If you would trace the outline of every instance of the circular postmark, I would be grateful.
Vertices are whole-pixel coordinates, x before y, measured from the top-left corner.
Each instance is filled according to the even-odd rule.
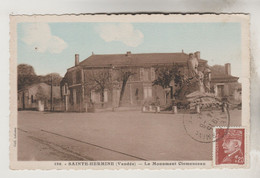
[[[228,130],[230,123],[230,116],[228,108],[228,105],[224,102],[214,97],[210,96],[200,96],[202,97],[197,97],[191,100],[189,109],[186,109],[183,115],[183,124],[187,134],[193,139],[199,142],[205,143],[209,143],[220,140],[221,139],[226,135],[224,133],[224,135],[220,137],[216,137],[216,135],[214,135],[213,128],[216,127],[223,127],[227,128],[226,134]]]

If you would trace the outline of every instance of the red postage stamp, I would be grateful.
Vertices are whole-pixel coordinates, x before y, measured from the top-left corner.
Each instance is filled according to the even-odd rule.
[[[245,129],[243,128],[224,128],[226,129],[220,128],[216,128],[216,140],[217,140],[215,144],[215,165],[232,164],[242,165],[245,164]]]

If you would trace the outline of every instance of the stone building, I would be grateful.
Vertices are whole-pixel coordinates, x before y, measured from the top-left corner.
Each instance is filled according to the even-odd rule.
[[[238,81],[239,77],[232,76],[231,73],[231,65],[232,64],[228,63],[224,65],[224,72],[222,72],[214,73],[212,76],[211,85],[214,91],[216,97],[223,98],[223,97],[226,98],[235,99],[233,100],[241,101],[242,90],[241,85]]]
[[[123,83],[121,79],[122,71],[129,72],[132,74],[127,81],[123,95],[121,106],[138,106],[147,101],[159,101],[161,105],[164,105],[170,98],[169,94],[167,97],[165,90],[160,86],[152,84],[156,77],[155,68],[162,66],[168,66],[178,64],[180,67],[181,72],[187,73],[187,62],[189,55],[183,52],[179,53],[155,53],[133,54],[130,51],[125,54],[109,54],[99,55],[93,54],[83,61],[79,62],[79,55],[75,54],[75,66],[68,69],[61,83],[61,92],[64,105],[63,106],[64,110],[69,111],[86,111],[86,108],[94,104],[96,108],[118,107],[120,98],[120,94]],[[208,61],[199,58],[199,70],[204,68]],[[97,86],[93,83],[102,83],[104,87]],[[171,92],[174,93],[174,85],[171,85]]]
[[[61,94],[63,102],[63,110],[68,111],[86,111],[86,109],[94,105],[97,108],[109,108],[118,107],[123,83],[122,78],[122,72],[130,72],[131,74],[128,80],[127,80],[120,105],[123,106],[140,106],[147,101],[158,102],[162,105],[169,103],[176,90],[176,88],[173,82],[167,92],[160,85],[153,85],[153,81],[157,78],[155,69],[166,66],[178,65],[181,73],[188,74],[188,63],[189,55],[183,52],[179,53],[154,53],[132,54],[130,51],[125,54],[107,54],[99,55],[93,54],[84,60],[80,62],[78,53],[75,56],[75,65],[68,69],[64,77],[61,82]],[[228,63],[223,67],[225,72],[215,72],[209,75],[210,80],[209,84],[211,91],[217,97],[221,98],[226,97],[226,98],[231,97],[236,100],[241,100],[241,84],[237,83],[239,78],[231,75],[231,65]],[[200,52],[198,52],[198,71],[204,72],[208,69],[207,61],[200,58]]]

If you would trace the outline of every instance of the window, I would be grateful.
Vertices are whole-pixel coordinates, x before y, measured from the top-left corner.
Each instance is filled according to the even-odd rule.
[[[128,79],[131,81],[139,81],[140,75],[138,75],[138,69],[137,68],[133,68],[132,67],[131,72],[133,72],[133,75]]]
[[[144,88],[144,99],[147,99],[152,97],[152,87],[151,86],[147,86],[145,87]]]
[[[93,90],[91,92],[91,98],[92,102],[97,103],[103,102],[102,101],[102,94],[99,92],[97,92]],[[104,102],[108,102],[108,91],[106,88],[104,91]]]
[[[140,68],[140,80],[143,81],[149,81],[149,76],[150,68]]]
[[[91,98],[92,102],[94,102],[95,103],[100,101],[101,100],[97,97],[99,97],[93,89],[91,92]]]
[[[33,95],[31,95],[31,103],[34,103]]]
[[[224,97],[224,84],[216,84],[215,87],[215,96],[220,97]]]
[[[73,71],[72,74],[72,83],[75,84],[76,84],[76,77],[77,79],[76,75],[76,71]]]
[[[145,81],[149,81],[149,69],[147,67],[145,70],[144,68],[143,80]]]
[[[139,100],[139,89],[137,87],[135,93],[136,100]]]
[[[76,82],[77,84],[81,82],[81,71],[77,71],[76,74]]]

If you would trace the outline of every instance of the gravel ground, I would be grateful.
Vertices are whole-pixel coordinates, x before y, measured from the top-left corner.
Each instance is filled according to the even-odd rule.
[[[183,117],[190,117],[179,114],[168,114],[142,113],[138,111],[83,113],[55,113],[31,111],[18,111],[18,160],[36,160],[41,161],[68,160],[212,160],[212,143],[201,143],[191,138],[186,132],[183,125]],[[230,112],[231,116],[231,126],[239,126],[241,122],[241,111],[235,110]]]

